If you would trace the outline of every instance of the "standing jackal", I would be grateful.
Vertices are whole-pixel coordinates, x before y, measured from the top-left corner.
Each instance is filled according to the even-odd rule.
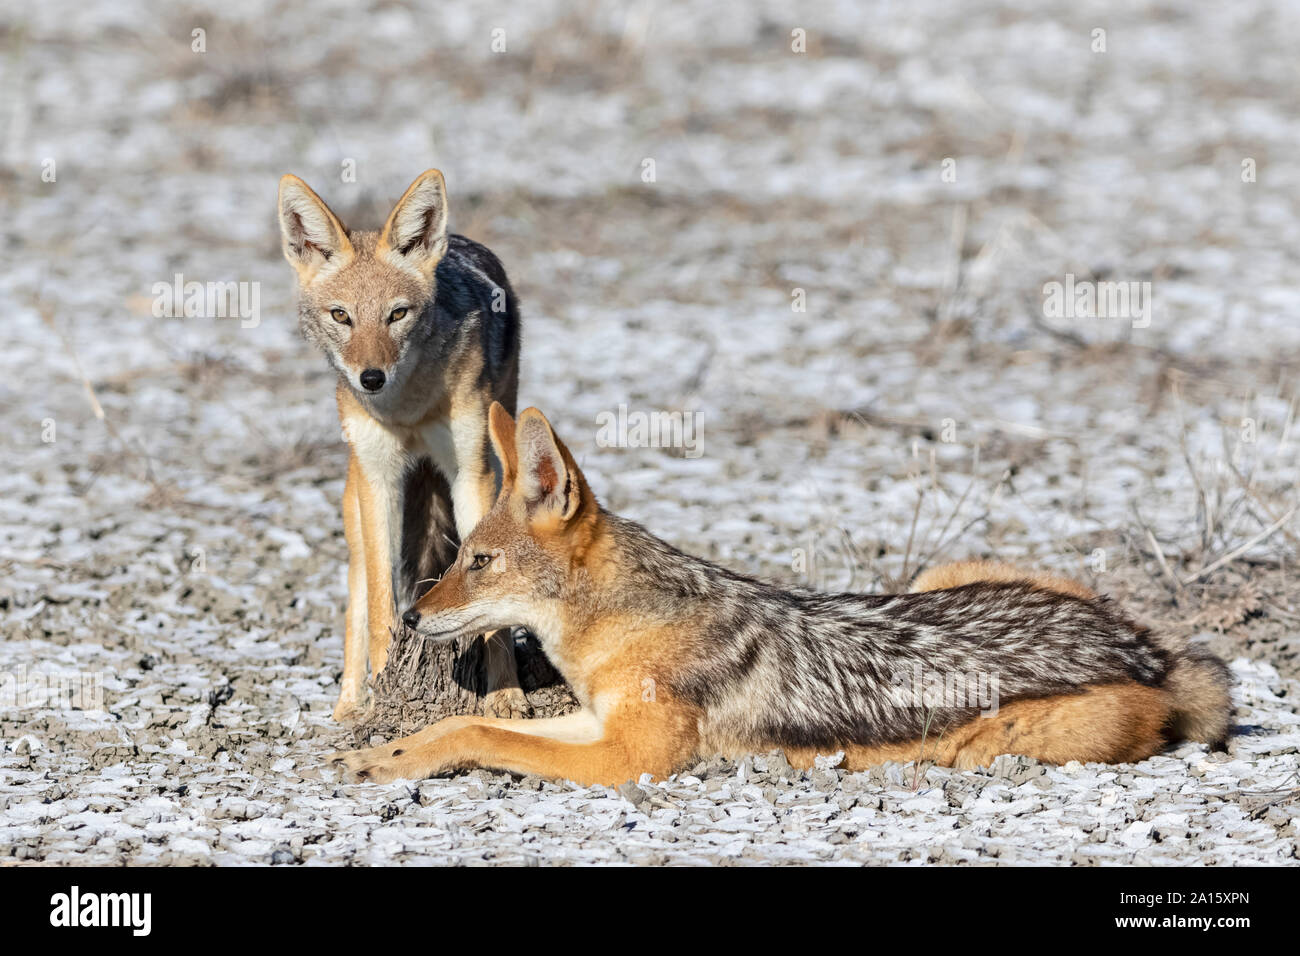
[[[502,264],[485,246],[447,232],[446,188],[441,172],[428,169],[405,191],[380,232],[351,232],[302,179],[286,174],[279,184],[279,216],[284,254],[299,276],[299,329],[325,353],[338,377],[336,401],[350,457],[343,501],[344,526],[349,555],[344,671],[335,719],[354,717],[361,704],[367,659],[374,674],[383,669],[397,612],[420,596],[420,582],[437,577],[453,560],[458,543],[490,508],[497,487],[487,445],[487,412],[493,400],[513,409],[516,398],[520,315]],[[513,646],[507,633],[487,635],[488,712],[500,714],[524,714],[527,704],[517,682]]]
[[[997,755],[1011,752],[1050,761],[1126,762],[1148,758],[1172,740],[1187,738],[1222,744],[1231,721],[1227,670],[1220,660],[1176,642],[1159,640],[1124,617],[1112,603],[1067,580],[1020,575],[1002,565],[967,564],[929,573],[919,584],[943,589],[892,595],[831,594],[785,589],[737,574],[676,550],[634,523],[602,510],[573,459],[539,410],[526,409],[516,424],[499,404],[490,413],[490,437],[505,470],[503,486],[494,507],[464,541],[454,565],[403,617],[426,638],[447,639],[513,625],[527,625],[584,706],[574,715],[540,720],[453,717],[387,745],[335,756],[358,778],[384,781],[473,766],[613,785],[647,772],[667,776],[697,756],[784,749],[792,762],[809,765],[816,754],[843,750],[850,770],[887,760],[929,759],[958,768],[986,765]],[[901,691],[897,678],[919,669],[941,675],[979,673],[996,677],[1000,699],[994,716],[984,716],[968,699],[927,701]]]

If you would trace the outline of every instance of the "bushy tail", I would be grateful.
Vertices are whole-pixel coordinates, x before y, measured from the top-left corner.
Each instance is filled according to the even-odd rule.
[[[1150,637],[1169,654],[1173,663],[1162,685],[1170,700],[1170,715],[1165,732],[1171,741],[1190,740],[1205,742],[1215,749],[1223,749],[1232,726],[1233,707],[1230,696],[1231,676],[1225,662],[1204,649],[1189,647],[1181,637],[1156,633]],[[1086,600],[1096,599],[1096,595],[1082,584],[1058,575],[1029,572],[1004,563],[989,561],[965,561],[932,568],[916,578],[910,590],[917,592],[959,587],[979,581],[1002,582],[1023,581],[1039,587]]]
[[[1190,740],[1206,742],[1214,749],[1224,749],[1232,723],[1233,707],[1230,696],[1231,676],[1225,663],[1209,652],[1198,648],[1187,648],[1175,656],[1173,664],[1162,686],[1170,695],[1172,710],[1168,732],[1172,740]]]

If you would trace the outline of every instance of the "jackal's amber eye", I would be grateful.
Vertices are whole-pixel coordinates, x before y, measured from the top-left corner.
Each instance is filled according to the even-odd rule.
[[[333,308],[330,313],[334,320],[341,324],[351,326],[351,320],[346,311],[340,308]]]
[[[405,306],[394,310],[390,315],[389,320],[389,324],[402,320],[408,314],[408,310]]]
[[[487,567],[491,562],[493,556],[485,554],[476,554],[468,569],[472,571],[481,570]]]

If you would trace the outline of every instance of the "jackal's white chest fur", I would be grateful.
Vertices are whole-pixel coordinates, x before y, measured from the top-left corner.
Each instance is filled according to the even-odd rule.
[[[361,411],[343,417],[344,437],[350,444],[368,484],[377,489],[399,489],[405,474],[419,459],[428,458],[445,478],[451,491],[457,534],[464,538],[480,518],[483,507],[477,487],[483,473],[483,451],[485,423],[481,416],[461,414],[452,420],[434,419],[408,426],[383,423]]]

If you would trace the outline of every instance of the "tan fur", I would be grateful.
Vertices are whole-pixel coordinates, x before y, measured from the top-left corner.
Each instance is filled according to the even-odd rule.
[[[453,717],[396,742],[341,757],[358,780],[384,782],[400,779],[422,778],[445,771],[477,767],[509,769],[514,772],[569,780],[585,785],[612,785],[634,778],[643,772],[660,778],[668,775],[695,749],[689,716],[676,708],[648,705],[620,707],[602,717],[600,738],[586,744],[565,740],[565,728],[591,719],[583,713],[553,720],[548,733],[540,734],[520,726],[541,721],[502,720],[493,718]]]
[[[343,360],[351,367],[359,369],[376,368],[385,369],[390,368],[396,363],[398,356],[397,345],[382,327],[374,324],[367,324],[357,328],[342,353]]]
[[[684,767],[695,756],[744,750],[738,741],[705,736],[709,713],[672,697],[664,683],[696,654],[692,621],[674,617],[671,626],[655,614],[651,603],[634,610],[613,610],[599,596],[621,586],[612,531],[570,453],[537,409],[524,410],[517,423],[497,405],[489,413],[489,435],[509,477],[495,505],[463,545],[455,564],[417,604],[423,631],[430,639],[446,639],[469,627],[504,625],[493,614],[523,613],[500,608],[525,607],[543,648],[585,706],[581,714],[544,721],[451,718],[394,743],[335,756],[357,778],[380,782],[471,767],[488,767],[569,779],[586,784],[617,784],[646,772],[659,777]],[[870,745],[844,744],[846,768],[857,770],[886,761],[930,760],[960,769],[987,765],[1001,753],[1023,754],[1049,762],[1127,762],[1145,759],[1163,748],[1187,703],[1181,695],[1207,693],[1190,671],[1168,687],[1148,687],[1132,681],[1079,687],[1076,693],[1008,702],[993,714],[952,727],[936,727],[926,738]],[[961,586],[977,581],[1033,581],[1038,586],[1088,601],[1096,596],[1075,582],[1053,575],[1029,575],[992,562],[970,562],[933,569],[914,583],[917,590]],[[535,582],[559,573],[584,584],[562,601]],[[794,764],[811,765],[816,752],[798,748],[787,751]]]
[[[503,469],[503,485],[513,487],[516,482],[519,463],[515,446],[515,423],[508,412],[498,403],[493,403],[489,411],[489,438]]]
[[[1046,572],[1033,572],[1025,571],[1008,564],[991,561],[964,561],[937,566],[922,573],[914,580],[910,589],[913,593],[959,587],[979,581],[998,582],[1027,581],[1041,588],[1089,600],[1097,596],[1094,592],[1078,582],[1066,577]]]
[[[343,500],[344,531],[349,553],[348,586],[350,602],[367,603],[367,572],[362,524],[359,487],[364,480],[356,457],[350,454]],[[359,608],[350,606],[346,615],[345,628],[344,663],[340,696],[333,713],[334,720],[341,722],[355,718],[361,706],[369,642],[368,629],[358,620]]]
[[[445,182],[440,170],[430,169],[421,174],[407,189],[395,205],[378,237],[376,248],[376,258],[390,263],[403,263],[405,257],[401,249],[417,232],[445,233],[447,203]],[[432,254],[417,264],[416,268],[427,277],[432,275],[442,251],[435,247]],[[440,241],[445,249],[445,237]],[[430,211],[434,218],[430,219]]]
[[[1171,738],[1205,741],[1220,747],[1228,736],[1232,723],[1232,706],[1229,692],[1217,669],[1203,661],[1194,659],[1182,659],[1175,663],[1164,685],[1177,703],[1172,717],[1169,730]]]
[[[341,380],[336,392],[340,424],[351,447],[343,507],[349,566],[343,679],[334,715],[339,721],[357,717],[363,705],[366,668],[375,674],[384,668],[398,610],[394,605],[392,564],[400,530],[390,527],[390,510],[406,460],[427,456],[449,481],[456,528],[462,538],[491,507],[496,488],[488,453],[487,411],[495,398],[514,402],[515,379],[489,381],[474,335],[458,339],[451,355],[432,355],[416,364],[398,392],[386,394],[382,414],[372,398],[357,398],[358,378],[364,370],[381,370],[391,380],[401,357],[406,326],[388,322],[395,306],[432,308],[434,273],[447,247],[445,183],[439,170],[427,170],[410,185],[379,232],[348,231],[336,214],[297,176],[282,177],[278,202],[284,253],[299,278],[300,308],[319,317],[327,330],[336,306],[346,314],[347,338],[336,348]],[[513,646],[507,633],[487,636],[487,712],[509,715],[525,713],[528,705],[518,684]]]
[[[1195,740],[1222,746],[1231,728],[1231,699],[1219,664],[1183,656],[1186,649],[1181,640],[1172,641],[1167,636],[1156,639],[1177,658],[1162,688],[1172,702],[1166,717],[1165,736],[1171,740]],[[935,567],[918,576],[909,590],[916,592],[958,587],[979,581],[1028,581],[1042,588],[1089,600],[1098,597],[1094,592],[1074,580],[1055,574],[1025,571],[1008,564],[990,561],[965,561]]]
[[[866,747],[846,746],[843,768],[856,771],[886,762],[930,761],[938,765],[967,769],[990,765],[999,754],[1018,754],[1057,764],[1072,762],[1126,763],[1142,760],[1160,751],[1167,742],[1165,728],[1171,716],[1171,695],[1166,690],[1130,683],[1084,687],[1079,693],[1010,703],[993,715],[979,717],[953,729],[937,728],[923,739]],[[786,752],[793,766],[811,766],[816,752],[806,750]]]
[[[351,261],[354,251],[346,229],[340,220],[308,185],[298,177],[288,174],[281,178],[279,193],[279,211],[286,258],[297,273],[301,285],[308,285],[330,264],[329,259],[336,256],[335,265]],[[292,242],[291,237],[297,237],[297,242]]]
[[[376,674],[383,670],[386,661],[391,630],[395,625],[395,608],[392,590],[391,566],[388,550],[389,533],[386,516],[378,501],[374,483],[363,474],[357,488],[358,508],[361,519],[362,543],[362,559],[365,571],[365,597],[368,625],[368,652],[371,669]]]

